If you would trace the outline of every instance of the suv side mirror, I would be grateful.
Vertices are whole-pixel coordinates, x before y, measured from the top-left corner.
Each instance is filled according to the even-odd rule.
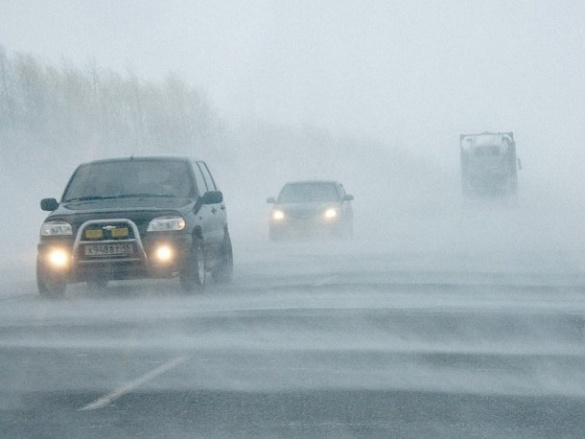
[[[266,202],[270,204],[274,204],[276,203],[276,199],[274,197],[271,197],[267,198]]]
[[[223,195],[221,191],[207,191],[202,197],[202,203],[205,204],[217,204],[223,202]]]
[[[349,194],[345,194],[347,195],[344,195],[343,200],[346,201],[350,201],[354,200],[354,196]]]
[[[46,198],[41,200],[40,205],[40,206],[43,211],[47,211],[51,212],[56,210],[57,209],[59,204],[55,198]]]

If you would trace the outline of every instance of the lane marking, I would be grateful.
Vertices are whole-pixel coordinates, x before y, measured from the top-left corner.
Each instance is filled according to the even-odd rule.
[[[147,382],[150,381],[186,361],[190,357],[185,356],[181,357],[178,357],[156,368],[142,376],[114,390],[108,394],[94,401],[79,409],[79,411],[84,411],[104,408],[112,402],[124,395],[132,391]]]

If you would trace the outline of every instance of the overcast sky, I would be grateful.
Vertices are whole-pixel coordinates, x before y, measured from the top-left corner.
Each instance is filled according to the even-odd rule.
[[[144,79],[162,79],[171,71],[204,90],[223,117],[237,120],[250,117],[289,125],[310,124],[341,134],[371,137],[446,161],[458,161],[457,144],[459,133],[489,130],[514,131],[526,170],[554,181],[561,170],[575,180],[585,167],[585,2],[578,0],[396,1],[384,0],[206,0],[127,1],[117,0],[0,0],[0,43],[11,53],[25,51],[57,64],[66,61],[82,67],[93,59],[102,67],[124,72],[129,68]]]

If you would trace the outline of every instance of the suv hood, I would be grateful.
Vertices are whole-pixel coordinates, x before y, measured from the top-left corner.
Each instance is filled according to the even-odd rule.
[[[134,198],[111,198],[95,200],[74,201],[60,204],[59,211],[63,210],[69,213],[77,211],[116,210],[154,209],[179,209],[194,202],[188,198],[160,197],[136,197]]]
[[[194,205],[194,201],[183,199],[180,204],[177,199],[163,199],[164,203],[152,203],[152,199],[149,199],[148,207],[142,207],[139,205],[128,207],[127,198],[125,203],[116,202],[116,200],[105,200],[86,202],[78,202],[62,205],[55,211],[50,213],[45,221],[52,220],[62,220],[71,224],[75,235],[80,226],[87,221],[92,220],[123,219],[128,219],[134,222],[137,226],[141,233],[145,231],[151,220],[159,216],[170,215],[181,215],[186,216],[188,212],[192,210]]]

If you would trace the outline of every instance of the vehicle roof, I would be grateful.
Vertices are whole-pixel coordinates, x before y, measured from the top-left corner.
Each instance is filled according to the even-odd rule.
[[[304,180],[300,181],[293,181],[285,183],[285,185],[300,184],[341,184],[337,181],[331,180]]]
[[[83,165],[102,163],[114,162],[135,161],[185,161],[189,162],[194,161],[200,161],[197,159],[185,156],[159,155],[161,156],[134,156],[126,157],[108,158],[89,161],[81,164],[80,166]]]

